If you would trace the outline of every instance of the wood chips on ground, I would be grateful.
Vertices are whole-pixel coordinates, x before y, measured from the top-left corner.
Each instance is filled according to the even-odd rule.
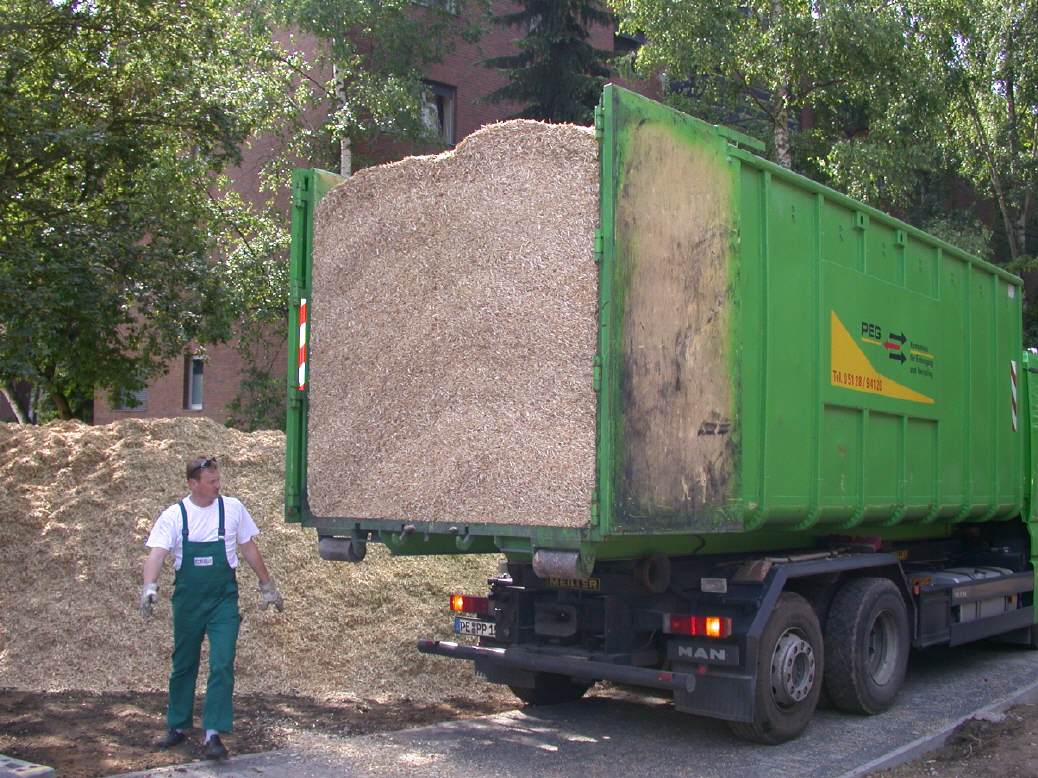
[[[318,210],[313,251],[308,479],[309,504],[316,515],[449,522],[581,526],[587,523],[594,481],[595,396],[591,385],[597,328],[597,275],[593,252],[598,206],[597,144],[590,128],[516,120],[489,126],[470,136],[453,151],[362,171],[326,195]]]
[[[259,612],[256,577],[245,564],[239,573],[242,628],[238,646],[236,691],[247,693],[277,692],[321,698],[435,701],[465,689],[482,696],[507,698],[507,692],[475,680],[470,664],[420,655],[414,647],[417,636],[448,637],[447,593],[457,589],[480,592],[499,564],[496,556],[392,558],[380,547],[372,547],[361,565],[322,562],[317,556],[314,531],[283,522],[284,434],[276,432],[241,433],[202,419],[127,420],[98,428],[68,421],[33,428],[0,423],[0,687],[47,691],[73,689],[101,691],[165,689],[170,668],[172,563],[164,566],[155,618],[146,621],[136,612],[145,541],[160,511],[186,494],[183,466],[192,456],[216,456],[220,463],[223,493],[241,498],[261,528],[258,544],[285,598],[285,612]]]

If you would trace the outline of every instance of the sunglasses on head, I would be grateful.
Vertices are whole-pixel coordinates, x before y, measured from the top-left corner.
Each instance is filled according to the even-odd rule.
[[[216,458],[204,458],[195,462],[188,471],[188,478],[195,478],[200,472],[202,470],[217,466],[217,462]]]

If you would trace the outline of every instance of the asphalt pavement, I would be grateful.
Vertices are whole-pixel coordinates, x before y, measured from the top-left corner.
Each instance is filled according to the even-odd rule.
[[[958,724],[971,717],[1038,700],[1038,652],[992,644],[933,650],[912,656],[908,678],[896,705],[884,714],[868,717],[847,715],[831,710],[819,710],[807,732],[794,742],[768,747],[735,740],[723,722],[680,714],[666,701],[623,695],[616,698],[594,697],[562,706],[534,708],[390,733],[348,738],[310,737],[296,750],[233,757],[223,764],[197,763],[130,774],[135,778],[228,778],[270,776],[312,778],[392,776],[570,778],[577,769],[582,776],[609,778],[653,774],[711,778],[750,775],[760,778],[853,778],[915,758],[937,747]]]

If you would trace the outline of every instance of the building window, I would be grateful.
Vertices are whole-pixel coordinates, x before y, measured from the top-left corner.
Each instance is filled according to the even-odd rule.
[[[193,356],[185,359],[185,409],[192,410],[203,410],[203,394],[204,358],[200,356]]]
[[[423,103],[423,120],[430,131],[437,135],[440,140],[447,145],[454,145],[454,122],[456,95],[456,87],[432,82],[424,82]]]
[[[147,387],[133,392],[125,391],[118,393],[115,410],[120,411],[147,411],[147,404],[148,392]]]
[[[456,0],[414,0],[417,5],[433,8],[440,9],[452,14],[457,14],[457,4]]]
[[[632,34],[617,32],[614,35],[613,49],[615,54],[630,54],[638,51],[641,47],[645,45],[645,39],[643,35],[639,34]]]

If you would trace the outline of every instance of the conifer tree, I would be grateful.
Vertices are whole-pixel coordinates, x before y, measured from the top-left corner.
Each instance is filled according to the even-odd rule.
[[[524,30],[525,34],[518,42],[518,54],[487,59],[485,66],[506,72],[510,82],[487,96],[487,102],[512,102],[522,106],[514,117],[560,122],[590,123],[604,83],[611,71],[608,63],[611,52],[591,46],[588,28],[594,25],[612,25],[612,16],[595,0],[521,0],[518,11],[492,17],[496,25]]]

